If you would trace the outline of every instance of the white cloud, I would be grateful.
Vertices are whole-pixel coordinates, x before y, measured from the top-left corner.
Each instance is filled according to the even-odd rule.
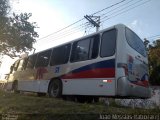
[[[129,23],[128,27],[132,29],[136,34],[141,35],[142,35],[143,31],[143,28],[144,24],[140,21],[136,19],[134,20],[130,23]],[[141,37],[140,35],[139,37]]]
[[[138,23],[138,20],[134,20],[131,24],[134,28],[135,25],[136,27]]]

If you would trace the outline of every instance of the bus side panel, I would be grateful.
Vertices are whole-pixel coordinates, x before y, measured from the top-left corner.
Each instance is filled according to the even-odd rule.
[[[95,79],[64,79],[62,80],[63,84],[63,94],[66,95],[87,95],[104,96],[114,96],[115,94],[115,79],[113,78],[107,78],[107,79],[105,78],[98,79],[94,78]],[[107,80],[108,79],[109,82],[104,82],[104,80]]]
[[[19,80],[18,83],[18,90],[23,91],[29,91],[38,92],[39,90],[39,84],[37,80]]]
[[[7,81],[6,90],[12,90],[12,85],[14,77],[13,74],[9,74],[8,79],[7,77]]]
[[[51,80],[22,80],[20,81],[19,79],[18,84],[18,90],[25,91],[37,92],[46,93],[48,92],[48,88],[49,82]]]
[[[70,63],[68,67],[71,71],[67,74],[62,76],[63,88],[63,94],[68,95],[87,95],[106,96],[114,96],[115,94],[115,58],[113,55],[112,57],[104,58],[100,58],[100,57],[94,60],[83,61],[75,63]]]

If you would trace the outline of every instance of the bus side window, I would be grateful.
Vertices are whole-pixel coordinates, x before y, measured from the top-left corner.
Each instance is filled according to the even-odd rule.
[[[17,70],[17,71],[21,71],[22,69],[24,60],[22,60],[24,59],[20,60]]]
[[[37,54],[33,55],[28,58],[27,66],[26,64],[26,69],[33,69],[37,58]]]
[[[22,70],[25,70],[27,65],[28,60],[28,56],[26,59],[25,57],[22,65]]]
[[[68,45],[59,46],[61,47],[54,48],[52,53],[51,60],[50,64],[51,66],[56,65],[64,64],[68,62],[70,52],[71,46],[71,44],[66,44]]]
[[[90,40],[92,39],[88,38],[86,39],[74,42],[73,45],[72,53],[71,58],[71,62],[74,62],[81,61],[89,59],[89,54]]]
[[[112,29],[112,30],[107,31],[103,33],[102,38],[101,47],[101,51],[100,56],[103,57],[108,57],[114,55],[116,47],[116,36],[117,32],[116,34],[116,29]]]
[[[36,68],[39,67],[44,67],[48,66],[48,64],[50,59],[51,51],[53,50],[48,50],[43,52],[42,52],[38,54],[37,61],[35,66]]]
[[[14,71],[15,62],[10,68],[10,73],[11,75]]]
[[[99,37],[100,39],[99,35],[98,35],[94,36],[94,37],[92,41],[92,45],[89,46],[91,46],[90,51],[91,51],[91,55],[90,59],[94,59],[98,56],[99,48]]]
[[[95,36],[82,40],[74,42],[73,45],[71,57],[71,60],[69,61],[73,62],[82,61],[91,59],[95,59],[98,55],[99,47],[99,35],[95,35]]]
[[[18,71],[17,70],[20,60],[16,61],[14,66],[13,69],[14,71]]]

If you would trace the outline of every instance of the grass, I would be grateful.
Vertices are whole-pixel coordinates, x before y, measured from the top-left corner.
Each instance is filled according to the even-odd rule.
[[[111,99],[111,103],[109,107],[105,106],[105,104],[101,102],[100,102],[96,104],[84,104],[67,101],[65,101],[61,99],[55,99],[47,97],[38,97],[35,95],[17,94],[9,92],[0,91],[0,108],[1,118],[10,117],[14,117],[19,120],[23,119],[28,120],[32,120],[36,119],[41,120],[50,120],[54,119],[63,120],[71,120],[69,119],[78,120],[85,120],[85,119],[89,120],[99,119],[100,114],[131,114],[129,115],[138,114],[159,114],[159,109],[134,109],[125,107],[121,107],[117,105]]]

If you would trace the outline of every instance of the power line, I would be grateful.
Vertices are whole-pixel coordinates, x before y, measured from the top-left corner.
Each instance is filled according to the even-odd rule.
[[[159,38],[153,39],[146,39],[150,41],[155,41],[160,39],[160,36]]]
[[[56,37],[53,38],[54,39],[50,38],[50,40],[47,41],[48,43],[49,41],[55,41],[59,39],[66,37],[72,34],[72,35],[81,31],[80,30],[83,30],[83,28],[75,29],[71,31],[67,31],[66,33],[64,33],[62,35],[57,35]],[[85,25],[86,28],[90,28],[89,30],[92,29],[90,28],[91,26],[89,26],[90,24]],[[87,26],[88,26],[88,27]],[[79,31],[78,31],[79,30]]]
[[[116,12],[113,12],[114,11],[134,1],[133,0],[128,1],[127,3],[123,4],[121,6],[119,6],[101,15],[101,16],[104,16],[103,18],[101,18],[101,21],[103,18],[106,18],[107,16],[104,16],[104,15],[107,15],[108,13],[113,12],[112,14]],[[132,3],[131,5],[134,5],[135,3]],[[125,8],[129,7],[130,5],[125,7]],[[137,1],[136,3],[142,0]],[[118,12],[122,9],[118,10]],[[117,11],[116,11],[117,12]]]
[[[51,39],[46,42],[52,41],[55,41],[59,39],[63,38],[72,34],[74,34],[78,32],[80,32],[80,30],[84,29],[82,28],[76,28],[78,29],[71,30],[64,33],[61,33],[61,35],[58,34],[57,36],[53,36],[53,40],[52,38],[49,38]],[[45,39],[44,37],[43,41]]]
[[[160,35],[154,35],[146,38],[147,39],[151,39],[156,37],[160,37]]]
[[[146,38],[147,40],[152,41],[159,40],[160,38],[160,36],[156,36],[158,37],[148,38]]]
[[[60,32],[74,25],[79,22],[80,22],[85,19],[83,18],[79,20],[61,29],[55,32],[41,38],[36,41],[38,41],[42,39],[46,38],[52,35]],[[123,0],[121,1],[116,3],[103,9],[96,12],[91,15],[94,15],[108,9],[117,5],[121,3],[126,1],[127,0]]]
[[[66,36],[68,36],[69,33],[69,36],[71,32],[73,34],[78,32],[75,30],[80,30],[88,24],[86,23],[84,23],[72,28],[71,29],[67,30],[68,28],[69,28],[77,23],[82,22],[80,21],[85,20],[83,19],[85,18],[81,19],[73,23],[66,27],[55,32],[48,35],[37,40],[38,41],[42,39],[44,39],[52,35],[55,35],[57,34],[57,36],[54,37],[54,41],[55,40],[62,38]],[[107,13],[102,14],[101,16],[105,16],[101,19],[104,20],[100,23],[106,22],[106,20],[108,20],[114,17],[124,13],[125,12],[126,12],[139,6],[146,3],[147,2],[151,1],[149,0],[138,5],[126,10],[125,10],[126,8],[127,8],[133,5],[133,3],[131,5],[127,6],[126,7],[119,10],[119,11],[111,12],[113,11],[125,5],[126,5],[132,1],[132,0],[120,6],[115,8],[116,9],[112,9],[112,10],[107,12]],[[94,15],[108,9],[121,3],[126,1],[127,0],[123,0],[110,6],[103,9],[92,14],[93,15]],[[112,12],[110,15],[106,16],[103,15],[106,15],[108,13],[109,13]],[[139,2],[141,1],[138,1],[134,3],[134,4]],[[122,12],[119,13],[117,12],[121,11],[122,11]],[[109,18],[105,19],[104,18],[108,17]],[[68,31],[66,31],[66,32],[63,30],[66,30]],[[113,14],[116,13],[117,13],[119,14]],[[60,33],[61,34],[58,34],[56,33]],[[124,10],[126,11],[123,11],[122,10]],[[74,32],[75,31],[77,32]]]
[[[112,14],[110,18],[109,16],[106,20],[105,18],[101,23],[105,22],[110,19],[117,16],[126,12],[128,12],[133,9],[146,3],[152,0],[147,0],[149,1],[146,1],[133,7],[132,7],[121,12],[112,16]]]
[[[150,0],[146,1],[140,4],[136,4],[139,3],[142,0],[136,1],[135,3],[133,3],[128,6],[125,7],[125,8],[123,8],[108,15],[108,16],[105,16],[101,20],[103,20],[104,19],[104,22],[105,20],[108,20],[108,19],[104,19],[103,19],[108,17],[109,19],[115,17],[116,16],[124,13],[127,12],[139,6],[145,4],[146,2],[149,2]],[[129,8],[129,9],[126,9],[126,8]],[[115,14],[115,13],[118,13],[118,14]],[[130,7],[133,6],[133,7]],[[114,15],[114,16],[111,15]],[[123,10],[125,10],[123,11]],[[122,11],[122,12],[121,12]],[[110,16],[111,16],[111,17]],[[109,18],[110,17],[110,18]]]
[[[52,37],[56,38],[65,34],[71,31],[78,30],[79,29],[80,30],[86,26],[87,24],[88,23],[85,23],[81,24],[70,29],[63,32],[59,32],[56,34],[50,34],[49,36]],[[41,39],[44,39],[48,37],[48,36],[46,36]],[[36,41],[38,41],[42,40],[40,39],[38,40]],[[52,35],[53,35],[54,36],[52,36]]]
[[[55,41],[62,38],[66,37],[72,34],[72,35],[81,31],[77,30],[76,32],[76,30],[73,32],[69,32],[65,34],[62,36],[60,36],[56,38],[54,38],[54,42]],[[53,40],[52,39],[52,41],[53,41]]]
[[[85,19],[83,18],[79,20],[63,28],[57,31],[46,36],[39,39],[37,40],[40,40],[50,36],[51,35],[55,34],[59,32],[63,31],[63,30],[68,28],[81,21]]]
[[[121,1],[116,3],[103,9],[96,12],[90,15],[94,15],[108,9],[113,7],[117,5],[126,1],[127,0],[123,0]]]

